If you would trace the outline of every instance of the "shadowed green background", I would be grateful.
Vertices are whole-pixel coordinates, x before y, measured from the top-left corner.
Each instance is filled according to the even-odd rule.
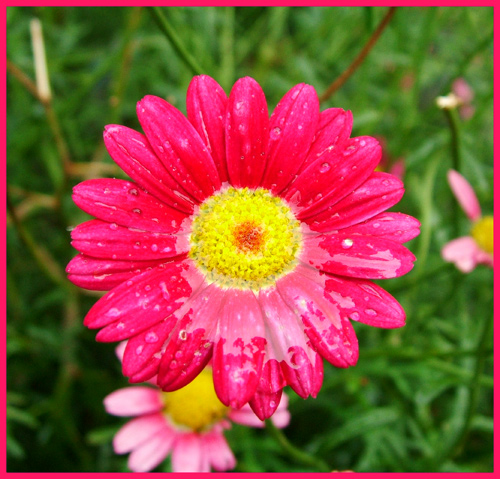
[[[400,8],[362,65],[337,93],[320,106],[350,109],[354,117],[353,136],[368,135],[384,138],[388,158],[406,160],[405,197],[394,209],[416,216],[422,223],[422,234],[407,245],[418,256],[414,270],[403,278],[378,282],[401,302],[407,313],[407,326],[398,330],[382,330],[354,323],[360,346],[359,364],[344,371],[326,363],[324,384],[317,398],[304,401],[289,390],[291,423],[284,433],[290,442],[310,456],[322,459],[332,469],[362,472],[485,472],[493,470],[493,357],[492,350],[493,272],[482,265],[466,276],[441,260],[440,249],[449,239],[468,233],[469,221],[457,206],[446,180],[446,171],[453,166],[450,126],[444,113],[435,106],[436,96],[449,94],[453,80],[463,76],[474,91],[475,114],[467,121],[452,112],[458,126],[459,170],[475,188],[485,214],[493,213],[493,8]],[[163,97],[185,112],[185,94],[193,72],[155,23],[147,8],[55,8],[7,7],[7,58],[30,78],[35,80],[29,23],[34,16],[42,21],[53,100],[48,110],[10,73],[7,78],[7,177],[10,209],[7,222],[7,435],[8,471],[13,472],[126,472],[126,457],[113,454],[111,437],[126,420],[106,415],[101,401],[110,392],[127,384],[114,353],[114,345],[95,343],[95,332],[83,328],[83,317],[100,295],[77,289],[65,280],[64,267],[77,252],[70,247],[70,228],[90,218],[71,202],[71,187],[80,181],[96,177],[124,177],[103,148],[102,133],[105,124],[117,123],[141,130],[135,114],[135,103],[148,93]],[[247,75],[257,79],[266,94],[270,110],[295,83],[308,82],[321,94],[351,63],[386,13],[387,8],[266,7],[170,7],[161,9],[184,46],[204,73],[213,76],[228,92],[237,78]],[[238,460],[237,472],[277,472],[318,471],[288,454],[268,432],[235,425],[225,434]],[[54,117],[62,132],[54,138]],[[170,471],[168,460],[157,469]]]

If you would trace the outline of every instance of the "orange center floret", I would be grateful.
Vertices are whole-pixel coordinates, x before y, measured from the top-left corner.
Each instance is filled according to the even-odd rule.
[[[265,237],[266,235],[261,226],[257,225],[254,221],[246,221],[239,224],[233,229],[234,244],[240,251],[256,253],[260,250],[265,242]]]

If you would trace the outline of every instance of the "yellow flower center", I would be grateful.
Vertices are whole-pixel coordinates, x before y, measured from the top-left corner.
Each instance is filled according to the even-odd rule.
[[[204,369],[192,382],[177,391],[163,393],[166,415],[175,425],[195,431],[202,431],[207,429],[215,423],[224,418],[229,408],[222,404],[217,397],[214,389],[211,369]]]
[[[210,197],[201,205],[192,227],[190,256],[207,276],[208,281],[216,282],[222,287],[257,290],[273,284],[277,278],[293,269],[296,264],[295,260],[300,250],[301,242],[300,224],[284,201],[264,189],[251,190],[247,188],[237,189],[231,187]]]
[[[493,216],[485,216],[478,220],[472,227],[471,234],[481,249],[493,255],[494,244],[493,237]]]

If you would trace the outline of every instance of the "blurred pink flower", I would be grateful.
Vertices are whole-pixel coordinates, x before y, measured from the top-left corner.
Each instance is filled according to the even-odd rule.
[[[388,153],[386,145],[386,141],[384,137],[377,137],[377,141],[378,140],[382,149],[382,155],[380,161],[375,170],[376,171],[386,172],[402,180],[404,179],[405,171],[405,160],[401,157],[395,160]]]
[[[171,453],[172,472],[208,472],[212,469],[219,471],[233,469],[236,464],[235,458],[223,434],[224,430],[231,427],[230,421],[253,427],[263,427],[264,423],[255,415],[248,404],[237,410],[223,405],[215,395],[210,367],[206,367],[189,385],[176,391],[166,393],[153,386],[141,385],[128,387],[114,391],[103,400],[107,412],[116,416],[134,416],[116,434],[113,441],[114,452],[118,454],[130,453],[127,466],[134,472],[145,472],[154,469]],[[287,408],[288,398],[284,393],[272,419],[275,426],[281,428],[288,425],[290,418]],[[123,353],[125,344],[121,344],[117,350],[120,357]]]
[[[156,375],[161,389],[172,392],[192,381],[211,359],[216,394],[224,405],[238,408],[248,402],[261,420],[272,415],[286,384],[302,397],[316,396],[323,381],[323,358],[341,369],[356,364],[360,352],[352,320],[378,327],[395,328],[405,325],[405,312],[397,300],[372,281],[402,276],[411,270],[416,257],[402,244],[419,235],[419,221],[406,214],[385,211],[400,201],[405,189],[401,180],[387,173],[374,171],[382,155],[378,141],[369,136],[351,137],[353,114],[338,107],[321,111],[314,87],[300,83],[287,92],[269,117],[265,93],[255,80],[246,76],[235,83],[229,97],[215,80],[205,75],[194,77],[187,91],[187,117],[169,103],[157,96],[146,96],[137,104],[137,114],[145,135],[124,126],[107,125],[103,138],[111,156],[133,180],[99,179],[85,181],[74,188],[73,199],[80,208],[96,218],[72,229],[73,246],[81,252],[68,265],[69,280],[80,287],[97,290],[111,290],[90,309],[83,324],[99,331],[95,339],[107,342],[128,339],[122,369],[131,382],[142,382]]]
[[[474,98],[474,91],[466,81],[464,78],[460,77],[455,80],[452,85],[452,92],[459,100],[460,106],[458,107],[460,116],[464,119],[468,119],[472,117],[475,111],[475,107],[471,104]]]
[[[477,264],[485,264],[493,269],[493,216],[482,216],[481,209],[475,193],[472,187],[464,177],[454,170],[449,170],[447,177],[452,191],[463,210],[472,223],[471,232],[469,236],[461,237],[453,240],[444,245],[442,249],[442,256],[445,261],[455,263],[456,267],[462,272],[467,273],[473,270]]]

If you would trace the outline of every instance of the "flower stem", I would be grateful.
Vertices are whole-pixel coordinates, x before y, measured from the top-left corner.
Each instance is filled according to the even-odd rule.
[[[179,37],[164,15],[159,7],[147,7],[150,13],[162,32],[163,32],[185,64],[191,69],[194,74],[199,75],[204,73],[203,70],[189,53],[182,43]]]
[[[7,190],[7,207],[13,225],[21,241],[33,257],[33,258],[40,269],[46,276],[56,284],[62,287],[66,290],[71,289],[72,285],[67,281],[64,273],[59,266],[46,249],[37,244],[31,235],[20,221],[18,217],[17,212],[10,198],[9,192]]]
[[[397,7],[390,7],[388,11],[377,28],[373,33],[361,51],[349,66],[337,79],[333,81],[327,89],[319,98],[321,103],[331,97],[337,90],[341,88],[348,79],[362,63],[381,35],[382,33],[393,17]]]
[[[460,172],[461,168],[461,161],[459,143],[459,132],[455,109],[443,108],[443,111],[449,126],[450,132],[450,142],[452,162],[452,166],[455,171]],[[457,204],[454,200],[453,205],[454,229],[455,228],[454,234],[455,238],[459,236],[460,231],[459,224],[460,226],[459,209]]]
[[[296,462],[306,466],[312,467],[321,471],[322,472],[331,472],[331,468],[322,460],[313,456],[308,455],[290,443],[281,430],[276,427],[270,419],[266,419],[265,422],[265,427],[268,432],[278,443],[287,455]]]

